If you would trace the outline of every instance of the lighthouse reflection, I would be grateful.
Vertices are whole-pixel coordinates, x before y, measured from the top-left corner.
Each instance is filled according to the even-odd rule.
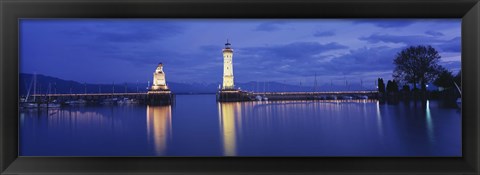
[[[226,102],[222,103],[218,103],[219,118],[222,141],[223,141],[223,154],[226,156],[233,156],[237,155],[237,135],[239,131],[241,120],[241,104],[238,102]]]
[[[171,138],[171,131],[172,125],[171,118],[172,114],[170,105],[166,106],[147,106],[147,130],[148,140],[150,143],[153,139],[154,148],[156,155],[164,155],[167,147],[167,143]]]

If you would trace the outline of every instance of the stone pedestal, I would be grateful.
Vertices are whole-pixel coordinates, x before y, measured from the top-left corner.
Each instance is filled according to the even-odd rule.
[[[173,95],[169,90],[166,90],[162,91],[148,91],[147,96],[146,103],[149,105],[167,105],[172,104],[173,99]]]
[[[243,91],[237,90],[219,90],[217,94],[217,101],[224,102],[231,102],[246,101],[250,101],[253,100],[249,98],[248,93]]]

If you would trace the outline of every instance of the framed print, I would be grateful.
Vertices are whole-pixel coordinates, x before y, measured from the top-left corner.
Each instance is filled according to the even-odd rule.
[[[56,173],[111,173],[257,173],[398,173],[402,174],[429,173],[478,174],[478,58],[480,6],[477,1],[324,1],[285,2],[281,1],[204,1],[200,2],[182,1],[73,1],[1,1],[2,14],[1,104],[1,172],[5,174]]]

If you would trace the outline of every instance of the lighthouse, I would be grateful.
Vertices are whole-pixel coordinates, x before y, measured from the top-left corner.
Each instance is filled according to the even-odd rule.
[[[245,91],[241,91],[240,89],[235,89],[234,83],[233,68],[233,64],[232,60],[233,56],[233,50],[228,40],[227,41],[226,45],[225,43],[225,48],[222,50],[224,63],[223,79],[223,83],[221,87],[216,95],[217,99],[217,101],[224,102],[247,101],[251,100],[248,95],[249,94]]]
[[[229,90],[234,89],[234,85],[233,66],[232,58],[233,56],[233,49],[231,48],[231,44],[230,44],[227,39],[227,43],[225,44],[225,48],[222,50],[223,54],[224,62],[223,81],[222,91],[223,90]]]

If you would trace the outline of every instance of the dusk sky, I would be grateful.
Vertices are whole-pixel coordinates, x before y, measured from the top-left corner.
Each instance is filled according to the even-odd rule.
[[[21,19],[20,24],[20,65],[21,73],[36,73],[80,82],[97,83],[147,82],[152,80],[152,75],[159,61],[164,63],[167,82],[194,83],[218,83],[222,82],[223,64],[222,49],[228,38],[234,50],[233,58],[235,82],[264,81],[274,81],[293,84],[303,83],[313,85],[315,73],[320,84],[333,82],[339,84],[345,81],[361,81],[373,83],[376,78],[392,79],[393,61],[396,53],[411,45],[431,45],[440,52],[442,64],[456,75],[461,66],[461,19],[283,19],[129,19],[57,19],[53,20],[39,19]]]

